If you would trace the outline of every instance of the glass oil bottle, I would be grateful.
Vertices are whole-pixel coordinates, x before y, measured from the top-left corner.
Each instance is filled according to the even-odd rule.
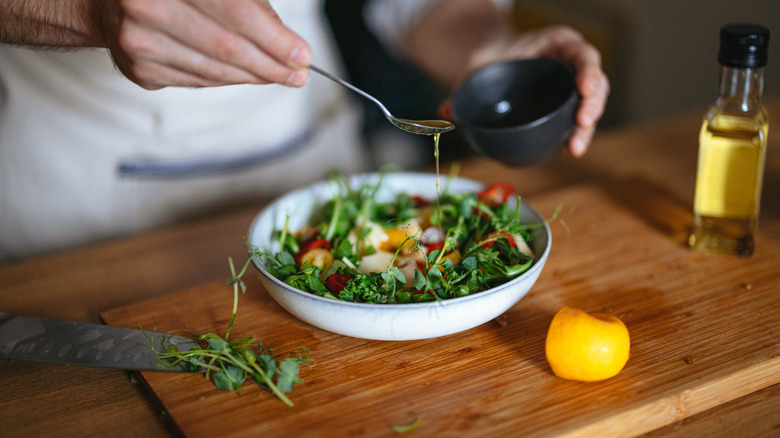
[[[769,31],[765,27],[751,24],[733,24],[721,28],[718,61],[722,68],[719,93],[716,101],[705,114],[699,137],[699,153],[694,205],[694,228],[688,243],[693,249],[749,257],[754,252],[754,236],[757,228],[769,122],[766,110],[761,103],[764,67],[767,62]]]

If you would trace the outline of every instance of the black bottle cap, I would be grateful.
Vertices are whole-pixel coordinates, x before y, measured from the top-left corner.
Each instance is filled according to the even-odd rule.
[[[718,54],[718,61],[721,65],[739,68],[756,68],[765,66],[767,62],[768,45],[770,33],[766,27],[754,24],[730,24],[721,28],[720,37],[720,46]]]

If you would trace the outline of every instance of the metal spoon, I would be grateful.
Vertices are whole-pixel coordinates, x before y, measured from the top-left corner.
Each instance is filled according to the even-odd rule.
[[[309,65],[309,69],[316,72],[337,83],[353,91],[374,102],[382,111],[387,119],[397,127],[403,130],[413,133],[423,135],[431,135],[440,134],[451,130],[455,128],[453,124],[447,121],[441,120],[411,120],[394,117],[382,103],[377,99],[369,94],[347,82],[328,73],[313,65]]]

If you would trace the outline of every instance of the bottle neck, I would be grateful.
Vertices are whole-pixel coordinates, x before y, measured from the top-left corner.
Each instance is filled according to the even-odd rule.
[[[738,108],[743,111],[748,111],[760,106],[760,102],[763,89],[763,67],[757,68],[739,68],[723,66],[721,76],[720,90],[718,99],[723,107],[729,107]]]

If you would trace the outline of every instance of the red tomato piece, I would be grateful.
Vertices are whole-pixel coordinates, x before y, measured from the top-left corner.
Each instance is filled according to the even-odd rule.
[[[302,251],[304,253],[312,249],[317,248],[323,248],[329,250],[331,250],[331,246],[330,242],[326,239],[317,239],[311,242],[304,247]]]
[[[441,251],[443,249],[445,241],[440,241],[442,242],[437,242],[427,245],[428,251],[429,253],[434,251],[437,250]]]
[[[505,239],[511,246],[515,246],[516,242],[511,234],[505,231],[496,231],[489,233],[483,241],[484,243],[480,246],[488,248],[493,246],[496,240],[501,239]]]
[[[294,256],[294,260],[299,261],[301,257],[309,251],[316,248],[321,248],[325,249],[329,251],[331,250],[331,246],[330,242],[326,239],[316,239],[311,242],[307,244],[298,252]]]
[[[327,277],[325,281],[325,286],[329,289],[337,293],[341,292],[345,288],[347,283],[355,277],[353,277],[345,274],[335,273]]]
[[[511,184],[504,182],[498,182],[490,185],[476,196],[479,200],[490,206],[496,206],[504,203],[515,193],[515,189]]]
[[[430,202],[426,199],[418,195],[413,195],[410,197],[415,206],[423,207],[429,205]]]

